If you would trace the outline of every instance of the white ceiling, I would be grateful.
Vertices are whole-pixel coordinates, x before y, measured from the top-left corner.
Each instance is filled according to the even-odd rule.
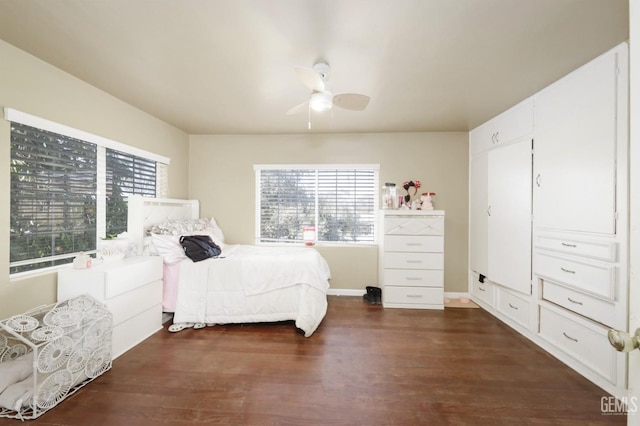
[[[628,38],[628,0],[101,0],[0,0],[0,38],[120,99],[191,134],[228,134],[307,133],[307,114],[288,116],[284,112],[307,99],[310,91],[299,82],[293,66],[311,67],[319,58],[328,61],[332,69],[330,88],[334,93],[347,92],[366,93],[372,100],[362,113],[335,108],[332,113],[312,114],[312,132],[467,131]]]

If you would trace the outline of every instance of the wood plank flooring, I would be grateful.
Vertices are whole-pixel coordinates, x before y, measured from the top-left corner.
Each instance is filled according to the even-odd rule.
[[[187,330],[174,334],[162,330],[114,361],[112,369],[49,412],[28,424],[49,425],[181,425],[204,424],[245,425],[557,425],[626,424],[626,415],[602,415],[600,402],[604,392],[481,309],[449,309],[438,311],[386,309],[365,303],[360,298],[330,296],[327,316],[314,335],[307,339],[291,323],[216,326],[200,330]],[[12,419],[0,419],[0,425],[20,423]]]

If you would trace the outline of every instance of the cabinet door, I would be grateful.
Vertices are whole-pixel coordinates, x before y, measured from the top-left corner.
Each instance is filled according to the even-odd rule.
[[[531,222],[532,186],[532,155],[531,140],[524,140],[489,152],[488,161],[488,267],[488,277],[494,282],[526,294],[531,294]]]
[[[488,254],[487,250],[488,240],[487,228],[488,190],[487,186],[488,172],[488,157],[486,153],[471,158],[470,164],[469,201],[469,210],[470,220],[469,225],[470,269],[480,274],[488,276]]]
[[[562,79],[539,94],[536,100],[535,177],[535,221],[537,227],[560,230],[578,231],[602,234],[615,234],[616,168],[616,109],[617,61],[615,51],[595,60]]]

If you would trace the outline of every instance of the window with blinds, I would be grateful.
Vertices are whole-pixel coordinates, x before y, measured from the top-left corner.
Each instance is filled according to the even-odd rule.
[[[10,251],[10,274],[19,273],[70,263],[79,252],[96,252],[98,238],[105,235],[119,234],[127,229],[127,206],[126,197],[133,194],[155,197],[158,188],[166,194],[167,178],[166,165],[144,157],[124,152],[66,135],[11,121],[11,138]]]
[[[258,241],[266,243],[281,242],[303,242],[303,228],[314,225],[318,242],[369,244],[375,243],[376,225],[378,166],[358,166],[255,166],[256,174],[256,186],[259,193],[257,210],[258,220]]]
[[[16,123],[11,123],[10,264],[10,273],[25,271],[69,262],[77,252],[96,250],[96,228],[97,146],[90,143]]]
[[[106,235],[116,235],[127,230],[127,197],[134,194],[152,197],[156,197],[156,162],[137,156],[106,148]]]

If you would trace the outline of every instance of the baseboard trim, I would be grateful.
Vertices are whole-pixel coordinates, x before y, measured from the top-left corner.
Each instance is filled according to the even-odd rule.
[[[327,292],[328,295],[339,296],[361,296],[365,294],[367,290],[361,289],[332,289],[330,288]],[[466,292],[445,292],[444,297],[449,299],[470,298],[470,293]]]
[[[332,289],[330,288],[327,292],[328,295],[341,296],[359,296],[359,297],[363,296],[366,292],[365,288],[360,290],[358,289]]]
[[[470,298],[470,293],[466,292],[445,292],[444,295],[445,298],[454,299],[466,298]]]

